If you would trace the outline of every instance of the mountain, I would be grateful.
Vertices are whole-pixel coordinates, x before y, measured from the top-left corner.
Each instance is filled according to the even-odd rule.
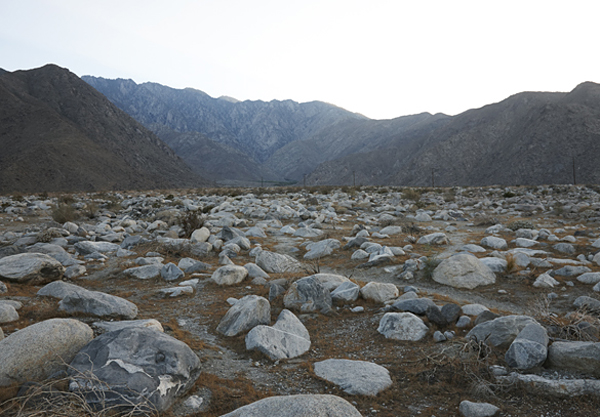
[[[147,127],[159,124],[177,132],[199,132],[213,140],[244,152],[258,163],[263,163],[278,149],[294,141],[307,139],[325,127],[343,120],[366,119],[365,117],[323,102],[298,103],[291,100],[265,102],[261,101],[238,101],[229,97],[213,98],[201,91],[189,88],[183,89],[175,89],[154,83],[137,84],[131,80],[109,80],[97,77],[85,76],[81,78],[106,96],[115,104]]]
[[[571,183],[575,180],[580,183],[598,183],[600,178],[596,155],[600,155],[600,85],[587,82],[578,86],[570,93],[525,92],[514,95],[498,103],[465,112],[450,118],[433,130],[416,132],[413,147],[406,147],[406,137],[400,136],[382,148],[361,154],[355,153],[322,163],[307,179],[308,184],[352,184],[352,171],[360,184],[432,185],[432,175],[435,185],[445,186],[460,185],[529,184]]]
[[[173,151],[151,132],[115,106],[107,99],[74,74],[55,65],[47,65],[41,68],[26,71],[0,72],[0,192],[79,191],[89,191],[119,189],[147,189],[197,186],[210,183],[193,173]]]

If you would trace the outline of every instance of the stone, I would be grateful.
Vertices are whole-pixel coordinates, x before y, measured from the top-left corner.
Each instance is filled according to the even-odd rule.
[[[285,294],[286,290],[283,286],[276,283],[270,283],[269,286],[269,301],[272,301],[276,299],[276,298]]]
[[[270,278],[269,276],[264,270],[254,263],[248,263],[244,265],[244,268],[246,268],[248,272],[248,276],[252,278],[263,278],[267,279]]]
[[[479,324],[496,319],[496,318],[500,317],[498,314],[494,313],[489,310],[485,310],[481,312],[481,313],[477,315],[474,321],[474,325],[476,326]]]
[[[370,282],[360,289],[360,293],[363,298],[367,300],[379,303],[384,303],[387,301],[397,298],[399,295],[399,291],[396,285],[390,283]]]
[[[446,336],[442,332],[438,330],[439,331],[435,331],[433,335],[434,342],[439,343],[443,342],[447,340]]]
[[[585,395],[597,396],[600,391],[600,381],[596,379],[577,379],[569,378],[549,379],[538,375],[530,374],[521,374],[513,371],[510,375],[497,377],[500,383],[515,384],[517,383],[527,391],[536,395],[549,396],[561,398],[569,398]]]
[[[73,279],[83,275],[87,272],[87,270],[85,266],[76,264],[77,265],[72,265],[66,268],[64,275],[65,277],[69,279]]]
[[[577,281],[587,284],[596,284],[600,282],[600,272],[588,272],[576,277]]]
[[[273,361],[294,358],[302,355],[310,349],[311,343],[309,333],[303,324],[291,311],[284,309],[280,314],[276,322],[272,327],[270,326],[259,325],[253,328],[246,336],[245,341],[247,350],[256,350],[262,353]]]
[[[418,317],[411,313],[386,313],[381,319],[377,330],[387,338],[390,339],[405,341],[418,341],[424,338],[429,329],[425,323]]]
[[[117,252],[121,245],[115,244],[116,243],[104,242],[81,241],[74,244],[74,246],[78,253],[82,255],[87,255],[95,252],[102,253],[108,253]]]
[[[489,257],[479,258],[479,261],[489,268],[492,272],[499,273],[505,272],[507,267],[507,260],[491,256]]]
[[[319,394],[302,394],[298,395],[278,396],[266,398],[240,408],[220,417],[263,417],[267,416],[288,417],[312,417],[316,416],[339,417],[362,417],[359,411],[351,404],[347,401],[339,397],[333,395]]]
[[[553,248],[559,252],[571,255],[575,253],[575,248],[572,244],[568,243],[559,243],[554,245],[553,244]]]
[[[504,349],[508,348],[523,328],[529,324],[538,324],[533,318],[526,316],[511,315],[501,317],[476,325],[466,336],[467,339],[473,339],[477,342],[483,342],[490,346]]]
[[[286,308],[303,312],[320,312],[327,315],[331,310],[332,302],[330,293],[316,277],[312,276],[303,278],[292,283],[284,296],[284,304]]]
[[[338,240],[334,239],[326,239],[322,241],[311,243],[305,247],[308,251],[303,258],[309,260],[315,259],[319,259],[325,256],[332,254],[334,249],[340,248],[341,244]]]
[[[0,258],[0,278],[13,282],[32,284],[32,285],[43,284],[60,279],[63,276],[65,269],[61,263],[49,255],[37,253],[24,253],[20,254],[12,255]]]
[[[293,234],[293,236],[307,238],[314,238],[322,236],[325,233],[321,230],[307,227],[303,227],[296,230]]]
[[[338,286],[336,289],[331,292],[332,303],[342,304],[356,301],[359,295],[360,291],[360,287],[356,284],[350,281],[347,281]]]
[[[226,336],[231,337],[248,331],[258,325],[266,325],[270,324],[271,318],[271,309],[269,301],[262,297],[255,295],[247,295],[236,302],[227,312],[217,327],[218,332]]]
[[[492,404],[486,403],[476,403],[465,400],[460,403],[459,408],[460,413],[465,417],[492,417],[496,415],[500,409]]]
[[[470,316],[478,316],[485,311],[489,311],[489,309],[485,306],[481,304],[474,303],[472,304],[467,304],[463,306],[462,307],[462,313]]]
[[[554,271],[554,274],[560,276],[564,276],[569,277],[586,273],[591,272],[591,269],[585,266],[579,266],[567,265]]]
[[[175,297],[177,297],[183,295],[189,295],[194,293],[194,287],[190,286],[175,286],[177,287],[164,288],[159,290],[159,292],[166,296]]]
[[[100,317],[127,319],[133,319],[137,316],[138,310],[137,306],[133,303],[120,297],[115,296],[101,292],[88,290],[81,288],[67,294],[59,303],[59,310],[72,314],[79,314],[90,315]]]
[[[241,283],[248,275],[248,270],[242,266],[234,265],[225,265],[220,267],[212,274],[211,279],[214,282],[219,285],[233,285]]]
[[[471,319],[469,316],[464,315],[459,317],[456,323],[456,327],[459,328],[465,328],[471,325],[472,320]]]
[[[432,245],[438,245],[449,244],[447,236],[443,233],[438,232],[438,233],[429,234],[424,236],[418,239],[417,244]]]
[[[560,285],[560,283],[547,273],[540,274],[533,284],[534,287],[539,288],[552,288],[557,285]]]
[[[504,239],[492,236],[486,236],[481,240],[480,245],[486,247],[488,247],[499,250],[504,250],[508,248],[508,246],[506,240]]]
[[[332,291],[339,287],[342,284],[346,282],[350,282],[349,279],[341,275],[328,273],[318,273],[311,276],[315,278],[329,291]]]
[[[128,327],[123,329],[102,334],[86,345],[75,357],[70,364],[69,372],[71,379],[69,387],[71,391],[82,391],[87,394],[85,398],[92,407],[125,407],[129,408],[138,407],[137,412],[149,412],[153,408],[160,413],[169,409],[176,399],[186,393],[194,384],[200,373],[200,359],[185,343],[163,333],[148,328]],[[92,378],[85,377],[92,374]]]
[[[176,265],[170,262],[163,266],[160,273],[163,279],[167,281],[174,281],[181,278],[185,276],[184,272]]]
[[[443,316],[447,323],[451,324],[456,322],[461,314],[462,310],[460,306],[456,304],[452,303],[445,304],[440,310]]]
[[[600,300],[591,297],[585,296],[580,296],[574,301],[573,306],[579,309],[583,308],[596,313],[600,312]]]
[[[301,264],[294,258],[288,255],[276,253],[264,250],[261,250],[256,257],[256,264],[268,273],[276,273],[299,272],[301,271]]]
[[[255,226],[250,228],[245,232],[245,236],[248,237],[253,237],[266,238],[267,236],[265,232],[262,228],[258,227]]]
[[[1,300],[0,301],[0,324],[16,321],[19,319],[18,313],[14,306]]]
[[[600,377],[600,343],[594,342],[572,341],[555,341],[548,347],[548,357],[547,366],[551,368],[578,372],[592,375],[595,377]]]
[[[465,244],[461,249],[461,251],[465,251],[473,253],[483,253],[487,251],[486,249],[478,245],[472,244]]]
[[[66,364],[72,360],[79,350],[93,339],[93,332],[91,328],[78,320],[70,319],[50,319],[31,325],[13,333],[0,341],[0,386],[8,386],[14,383],[22,383],[28,381],[41,381],[66,368]]]
[[[432,300],[428,298],[413,298],[411,299],[407,299],[396,301],[392,306],[393,311],[406,312],[410,312],[417,315],[422,315],[426,314],[427,310],[432,307],[438,308]]]
[[[515,244],[517,247],[521,247],[528,248],[536,245],[539,243],[536,241],[531,239],[518,237],[520,238],[515,239]]]
[[[385,235],[393,236],[394,235],[401,234],[402,232],[402,227],[400,226],[396,226],[390,225],[392,226],[387,226],[383,228],[379,231],[380,234]]]
[[[154,264],[147,264],[149,265],[144,265],[137,267],[129,268],[123,271],[124,274],[135,278],[144,280],[156,278],[160,276],[162,267],[160,267]]]
[[[164,332],[164,330],[160,322],[154,319],[147,319],[143,320],[134,320],[112,321],[102,321],[94,322],[93,325],[94,326],[108,332],[115,331],[123,329],[127,327],[140,327],[149,328],[157,331]]]
[[[210,236],[210,232],[208,228],[206,227],[202,227],[199,229],[197,229],[191,234],[190,239],[191,243],[196,244],[194,243],[199,243],[206,242]]]
[[[473,289],[479,286],[494,284],[496,279],[494,274],[491,270],[475,257],[469,254],[460,253],[444,260],[437,266],[433,272],[432,277],[434,281],[457,288],[462,288]]]
[[[360,260],[365,259],[370,257],[369,253],[361,249],[357,249],[351,256],[351,259],[354,260]]]
[[[328,359],[323,361],[314,363],[313,368],[316,375],[338,386],[345,392],[350,395],[367,395],[374,396],[393,384],[387,369],[379,365],[370,362],[342,359]]]
[[[545,328],[536,323],[531,323],[526,326],[520,332],[510,346],[505,356],[505,360],[510,367],[520,370],[529,370],[540,366],[546,361],[548,354],[548,345],[549,339]]]

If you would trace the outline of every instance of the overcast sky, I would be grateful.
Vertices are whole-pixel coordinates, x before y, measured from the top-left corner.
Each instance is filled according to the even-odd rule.
[[[600,82],[600,1],[456,0],[433,1],[273,0],[100,0],[0,0],[0,67],[10,71],[34,68],[51,62],[67,68],[78,75],[91,75],[109,78],[130,78],[139,83],[151,81],[177,88],[194,87],[214,97],[225,95],[242,100],[290,99],[301,102],[322,100],[378,120],[423,112],[454,114],[495,102],[521,91],[569,91],[583,81]]]

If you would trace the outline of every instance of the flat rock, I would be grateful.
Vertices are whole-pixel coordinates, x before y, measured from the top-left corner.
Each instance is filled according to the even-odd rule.
[[[60,279],[64,275],[65,269],[62,264],[49,255],[37,253],[23,253],[21,254],[11,255],[0,259],[0,278],[13,282],[33,284],[43,284]]]
[[[102,321],[94,322],[93,326],[100,328],[108,332],[120,330],[129,327],[138,327],[149,328],[157,331],[164,332],[163,327],[159,321],[154,319],[146,319],[144,320],[134,320],[112,321]]]
[[[411,299],[408,299],[396,301],[392,306],[393,311],[405,312],[409,312],[418,315],[422,315],[426,314],[427,310],[432,307],[438,308],[437,306],[431,299],[427,298],[415,298]]]
[[[351,404],[347,401],[339,397],[333,395],[315,394],[302,394],[298,395],[282,396],[269,397],[245,406],[220,417],[263,417],[267,416],[288,417],[314,417],[318,416],[329,417],[361,417],[360,412]]]
[[[115,244],[116,243],[104,242],[81,241],[74,244],[75,248],[79,254],[83,255],[87,255],[95,252],[102,253],[108,253],[117,252],[121,245]]]
[[[432,277],[434,281],[457,288],[462,288],[473,289],[479,286],[489,285],[495,283],[495,274],[485,265],[475,257],[469,254],[458,254],[445,259],[437,266],[433,272]]]
[[[496,415],[500,409],[492,404],[486,403],[479,403],[471,402],[466,400],[461,402],[459,406],[459,410],[462,416],[467,417],[492,417]]]
[[[443,233],[437,232],[439,233],[434,233],[423,236],[417,240],[416,244],[436,245],[449,244],[447,236]]]
[[[352,302],[356,301],[359,295],[360,291],[360,287],[356,284],[350,281],[348,281],[339,285],[336,289],[331,292],[331,297],[333,302],[342,304],[348,302]]]
[[[276,273],[297,272],[301,272],[301,264],[294,258],[289,255],[281,254],[263,250],[256,255],[256,264],[268,273]]]
[[[548,347],[548,359],[547,366],[551,368],[573,371],[592,375],[596,377],[600,377],[600,343],[594,342],[572,341],[555,341]]]
[[[314,371],[317,376],[337,385],[346,393],[352,395],[369,395],[374,396],[389,387],[392,383],[389,372],[386,368],[370,362],[341,359],[330,359],[323,361],[314,363],[313,366]]]
[[[70,390],[89,392],[85,399],[93,407],[142,407],[138,411],[151,411],[143,407],[146,401],[150,402],[153,408],[162,413],[171,407],[176,399],[186,393],[194,384],[200,373],[200,359],[186,344],[163,333],[148,328],[128,327],[123,329],[102,334],[86,345],[70,363],[69,373],[71,377]],[[85,378],[90,373],[93,378]]]
[[[548,354],[548,345],[549,339],[545,328],[536,323],[530,323],[520,332],[510,346],[505,356],[505,360],[510,367],[520,370],[529,370],[540,366],[546,361]]]
[[[492,236],[486,236],[480,241],[481,246],[488,247],[499,250],[503,250],[508,248],[508,246],[506,240],[504,239]]]
[[[137,267],[129,268],[123,271],[126,275],[136,278],[144,280],[156,278],[160,276],[162,266],[160,267],[154,264],[149,264],[148,265],[144,265]]]
[[[28,381],[42,381],[58,371],[65,370],[66,366],[78,352],[82,348],[93,339],[93,332],[91,328],[82,322],[72,319],[50,319],[24,328],[0,340],[0,386],[8,386],[15,382],[20,383]]]
[[[111,318],[133,319],[137,316],[138,310],[137,306],[133,303],[120,297],[115,296],[101,292],[88,290],[82,289],[67,294],[59,303],[59,310],[64,311],[70,314],[80,314]]]
[[[399,295],[399,291],[396,285],[390,283],[370,282],[360,289],[360,293],[363,298],[367,300],[379,303],[384,303],[387,301],[397,298]]]
[[[600,282],[600,272],[587,272],[577,277],[577,281],[587,284],[592,284],[592,285],[596,284]]]
[[[492,347],[504,348],[508,348],[520,332],[529,324],[538,324],[533,318],[526,316],[511,315],[502,317],[476,325],[466,336],[467,339],[473,339],[478,342],[483,342]]]

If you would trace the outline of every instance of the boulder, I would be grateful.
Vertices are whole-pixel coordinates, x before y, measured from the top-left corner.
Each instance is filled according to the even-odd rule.
[[[257,277],[266,279],[270,278],[269,276],[264,270],[254,263],[248,263],[243,266],[247,269],[249,277],[253,278],[257,278]]]
[[[555,341],[548,347],[548,360],[546,365],[551,368],[579,372],[592,375],[596,377],[600,377],[600,343],[594,342],[572,341]]]
[[[107,332],[120,330],[129,327],[140,327],[149,328],[157,331],[164,332],[164,330],[160,322],[154,319],[146,319],[144,320],[135,320],[113,321],[104,321],[94,322],[92,326],[102,329]]]
[[[315,394],[302,394],[298,395],[280,396],[269,397],[237,409],[230,413],[226,414],[220,417],[263,417],[267,416],[288,417],[313,417],[317,416],[338,417],[361,417],[360,412],[351,404],[347,401],[339,397],[333,395]]]
[[[174,281],[181,278],[185,276],[184,272],[176,265],[170,262],[163,266],[160,273],[163,279],[167,281]]]
[[[71,319],[49,319],[24,328],[8,336],[0,341],[0,386],[8,386],[14,383],[22,383],[28,381],[42,381],[57,372],[65,369],[67,364],[73,359],[77,352],[93,339],[93,331],[89,326],[77,320]]]
[[[481,240],[480,245],[486,247],[488,247],[499,250],[504,250],[508,248],[508,246],[506,240],[498,237],[490,236],[486,236]]]
[[[137,267],[129,268],[123,271],[125,275],[131,276],[135,278],[144,280],[156,278],[160,275],[162,266],[158,266],[155,264],[148,264],[141,266]]]
[[[357,300],[360,291],[360,287],[356,284],[350,281],[347,281],[338,286],[336,289],[331,292],[331,296],[333,303],[343,304],[349,302],[353,302]]]
[[[234,265],[225,265],[220,267],[212,274],[211,279],[214,282],[219,285],[233,285],[241,283],[248,275],[248,270],[242,266]]]
[[[115,296],[101,292],[88,290],[82,289],[67,294],[59,303],[59,310],[72,314],[81,314],[101,317],[127,319],[133,319],[137,316],[138,310],[137,306],[133,303],[120,297]]]
[[[81,241],[74,244],[75,248],[79,254],[84,255],[91,254],[95,252],[102,253],[108,253],[117,252],[120,247],[122,246],[114,243],[104,242]]]
[[[0,301],[0,324],[16,321],[20,318],[16,310],[15,306],[1,300]]]
[[[311,276],[303,278],[292,283],[284,296],[284,304],[286,308],[303,312],[314,312],[318,311],[326,314],[330,312],[332,305],[330,293],[315,276]]]
[[[460,306],[456,304],[452,303],[448,303],[443,306],[440,310],[442,315],[443,315],[446,322],[451,324],[456,322],[461,314],[462,314],[462,310]]]
[[[511,315],[502,317],[476,325],[466,336],[467,339],[473,339],[478,342],[483,342],[490,346],[507,349],[520,332],[529,324],[538,324],[533,318],[526,316]]]
[[[495,284],[495,275],[491,270],[475,257],[469,254],[461,253],[445,259],[437,266],[433,272],[432,277],[434,281],[457,288],[462,288],[473,289],[479,286]]]
[[[590,284],[594,285],[600,282],[600,272],[587,272],[577,277],[578,281],[586,284]]]
[[[406,341],[418,341],[425,337],[429,330],[426,324],[418,317],[411,313],[386,313],[381,319],[377,330],[387,338],[390,339]]]
[[[534,287],[539,288],[552,288],[557,285],[560,285],[560,282],[554,279],[553,277],[546,273],[542,273],[544,274],[540,274],[533,284]]]
[[[234,336],[248,331],[258,325],[266,325],[270,324],[271,316],[271,309],[269,301],[262,297],[255,295],[247,295],[236,302],[227,312],[217,327],[218,332],[226,336]]]
[[[428,298],[415,298],[411,299],[407,299],[396,301],[392,306],[393,311],[405,312],[409,312],[418,315],[422,315],[426,314],[427,310],[432,307],[437,308],[436,304],[432,300]]]
[[[585,309],[596,313],[600,312],[600,300],[591,297],[585,296],[580,296],[574,301],[573,306],[580,309]]]
[[[186,393],[194,384],[200,373],[200,359],[185,343],[163,333],[148,328],[128,327],[123,329],[102,334],[86,345],[75,357],[70,364],[69,373],[71,377],[70,391],[84,391],[88,403],[93,407],[122,407],[129,408],[138,407],[137,412],[148,412],[154,408],[160,413],[166,411],[176,399]]]
[[[402,227],[400,226],[396,226],[390,225],[392,226],[387,226],[383,228],[379,231],[380,234],[385,235],[391,236],[396,235],[402,233]]]
[[[288,255],[276,253],[264,250],[261,250],[256,257],[256,264],[268,273],[276,273],[297,272],[301,272],[301,264],[294,258]]]
[[[549,339],[545,328],[536,323],[530,323],[520,332],[510,346],[505,356],[505,360],[510,367],[520,370],[527,370],[535,368],[542,365],[546,361],[548,354],[548,345]]]
[[[379,303],[384,303],[387,301],[397,298],[399,295],[399,291],[396,285],[390,283],[370,282],[368,284],[361,288],[360,293],[363,298],[367,300],[373,301]]]
[[[333,239],[326,239],[321,241],[308,244],[306,247],[308,251],[303,258],[309,260],[315,259],[319,259],[325,256],[332,254],[334,249],[340,248],[341,244],[339,240]]]
[[[0,277],[12,282],[32,284],[34,285],[43,284],[60,279],[64,275],[65,269],[62,264],[49,255],[37,253],[23,253],[21,254],[11,255],[0,259]]]
[[[436,233],[430,234],[420,237],[416,243],[419,244],[437,245],[448,244],[448,240],[447,236],[443,233],[437,232],[439,233]]]
[[[307,227],[303,227],[298,229],[293,233],[293,236],[307,238],[314,238],[322,236],[325,233],[321,230]]]
[[[327,273],[318,273],[311,276],[315,278],[329,291],[332,291],[339,287],[342,284],[346,282],[350,282],[350,280],[342,275]]]
[[[270,326],[259,325],[253,328],[246,336],[245,342],[247,350],[256,350],[261,352],[274,361],[298,357],[306,352],[310,349],[311,343],[309,333],[303,324],[291,311],[284,309],[280,314],[276,322],[272,327]]]
[[[488,267],[492,272],[499,273],[506,272],[507,264],[507,260],[491,256],[489,257],[479,258],[479,261]]]
[[[197,229],[190,235],[190,240],[192,244],[206,242],[210,236],[210,232],[208,228],[204,227],[199,228],[201,229]]]
[[[48,296],[60,299],[64,298],[71,293],[75,293],[79,291],[84,292],[88,290],[74,284],[69,283],[62,281],[55,281],[46,285],[40,289],[37,293],[38,296]]]
[[[341,359],[328,359],[324,361],[314,363],[313,368],[316,375],[338,386],[346,393],[352,395],[367,395],[374,396],[389,387],[392,383],[389,372],[386,368],[370,362]]]

